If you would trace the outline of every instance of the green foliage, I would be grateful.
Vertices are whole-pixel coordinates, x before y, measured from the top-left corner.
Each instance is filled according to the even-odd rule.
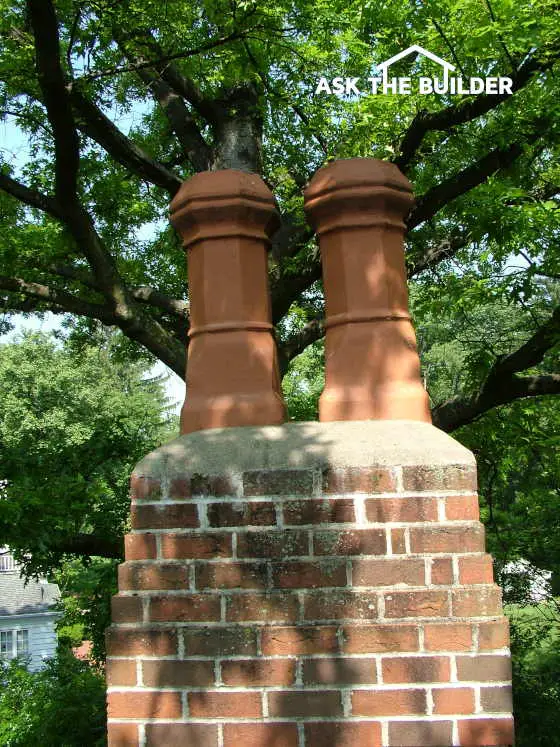
[[[62,567],[54,572],[53,579],[60,587],[61,593],[59,608],[63,613],[57,624],[57,632],[60,643],[67,646],[79,646],[83,640],[91,641],[92,645],[90,658],[101,664],[105,658],[105,630],[111,623],[111,597],[117,593],[117,561],[106,558],[94,558],[85,561],[81,559],[68,559],[63,562]]]
[[[93,536],[102,543],[116,543],[123,534],[128,516],[128,481],[134,464],[169,435],[170,422],[165,413],[166,403],[160,380],[145,379],[145,365],[115,362],[111,356],[111,340],[101,347],[70,343],[56,344],[55,340],[44,335],[27,335],[21,341],[0,346],[0,473],[5,481],[5,496],[0,505],[0,530],[5,542],[25,561],[29,572],[49,572],[60,563],[76,535]]]
[[[558,715],[560,711],[560,618],[557,602],[523,607],[511,606],[505,609],[510,619],[513,678],[514,713],[516,717],[516,746],[521,747],[552,747],[559,744],[558,735]]]
[[[318,400],[324,385],[324,344],[322,340],[310,346],[300,355],[293,360],[282,382],[282,386],[287,408],[287,415],[290,420],[301,421],[312,421],[318,419]]]
[[[91,668],[88,664],[75,659],[70,652],[61,650],[54,659],[48,661],[44,670],[32,674],[17,660],[0,664],[0,743],[6,747],[103,747],[106,743],[105,681],[102,673]]]

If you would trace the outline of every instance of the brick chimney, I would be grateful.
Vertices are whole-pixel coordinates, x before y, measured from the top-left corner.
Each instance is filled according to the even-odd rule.
[[[325,747],[437,747],[513,744],[508,630],[479,519],[474,455],[430,424],[406,302],[402,255],[402,220],[410,198],[408,183],[393,167],[365,160],[328,166],[315,177],[307,193],[308,209],[320,233],[327,299],[327,347],[327,388],[322,403],[322,422],[269,425],[244,421],[241,427],[210,428],[214,415],[194,421],[199,427],[146,456],[135,468],[131,480],[131,531],[125,538],[125,562],[119,567],[119,593],[113,598],[113,624],[106,633],[110,747]],[[213,413],[212,396],[221,397],[218,384],[230,392],[226,375],[207,394],[207,413]],[[209,333],[215,362],[220,360],[218,338]],[[274,354],[267,350],[269,382],[273,380]]]

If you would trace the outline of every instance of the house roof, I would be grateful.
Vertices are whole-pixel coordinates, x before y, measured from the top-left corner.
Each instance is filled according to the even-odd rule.
[[[32,614],[48,612],[61,595],[58,585],[34,580],[25,581],[19,574],[19,570],[0,573],[0,616]]]
[[[403,51],[379,64],[375,67],[384,70],[391,66],[392,64],[414,52],[422,55],[437,63],[448,70],[455,70],[455,66],[451,64],[434,54],[418,45],[412,45]]]

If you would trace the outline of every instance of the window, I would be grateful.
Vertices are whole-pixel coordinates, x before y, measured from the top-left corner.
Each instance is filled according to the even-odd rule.
[[[18,630],[16,636],[17,639],[16,644],[16,654],[18,657],[27,655],[29,650],[28,637],[28,630]]]
[[[12,658],[13,654],[13,638],[12,631],[0,631],[0,655],[4,658]]]
[[[25,629],[0,631],[0,657],[8,659],[25,656],[29,654],[29,631]]]

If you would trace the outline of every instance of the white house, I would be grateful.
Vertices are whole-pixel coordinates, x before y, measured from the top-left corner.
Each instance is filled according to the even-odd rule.
[[[0,657],[5,660],[20,657],[24,658],[30,670],[35,671],[41,668],[46,660],[55,655],[57,643],[55,623],[61,613],[54,610],[53,606],[60,596],[59,586],[42,580],[26,582],[20,575],[20,568],[6,548],[0,548]]]

